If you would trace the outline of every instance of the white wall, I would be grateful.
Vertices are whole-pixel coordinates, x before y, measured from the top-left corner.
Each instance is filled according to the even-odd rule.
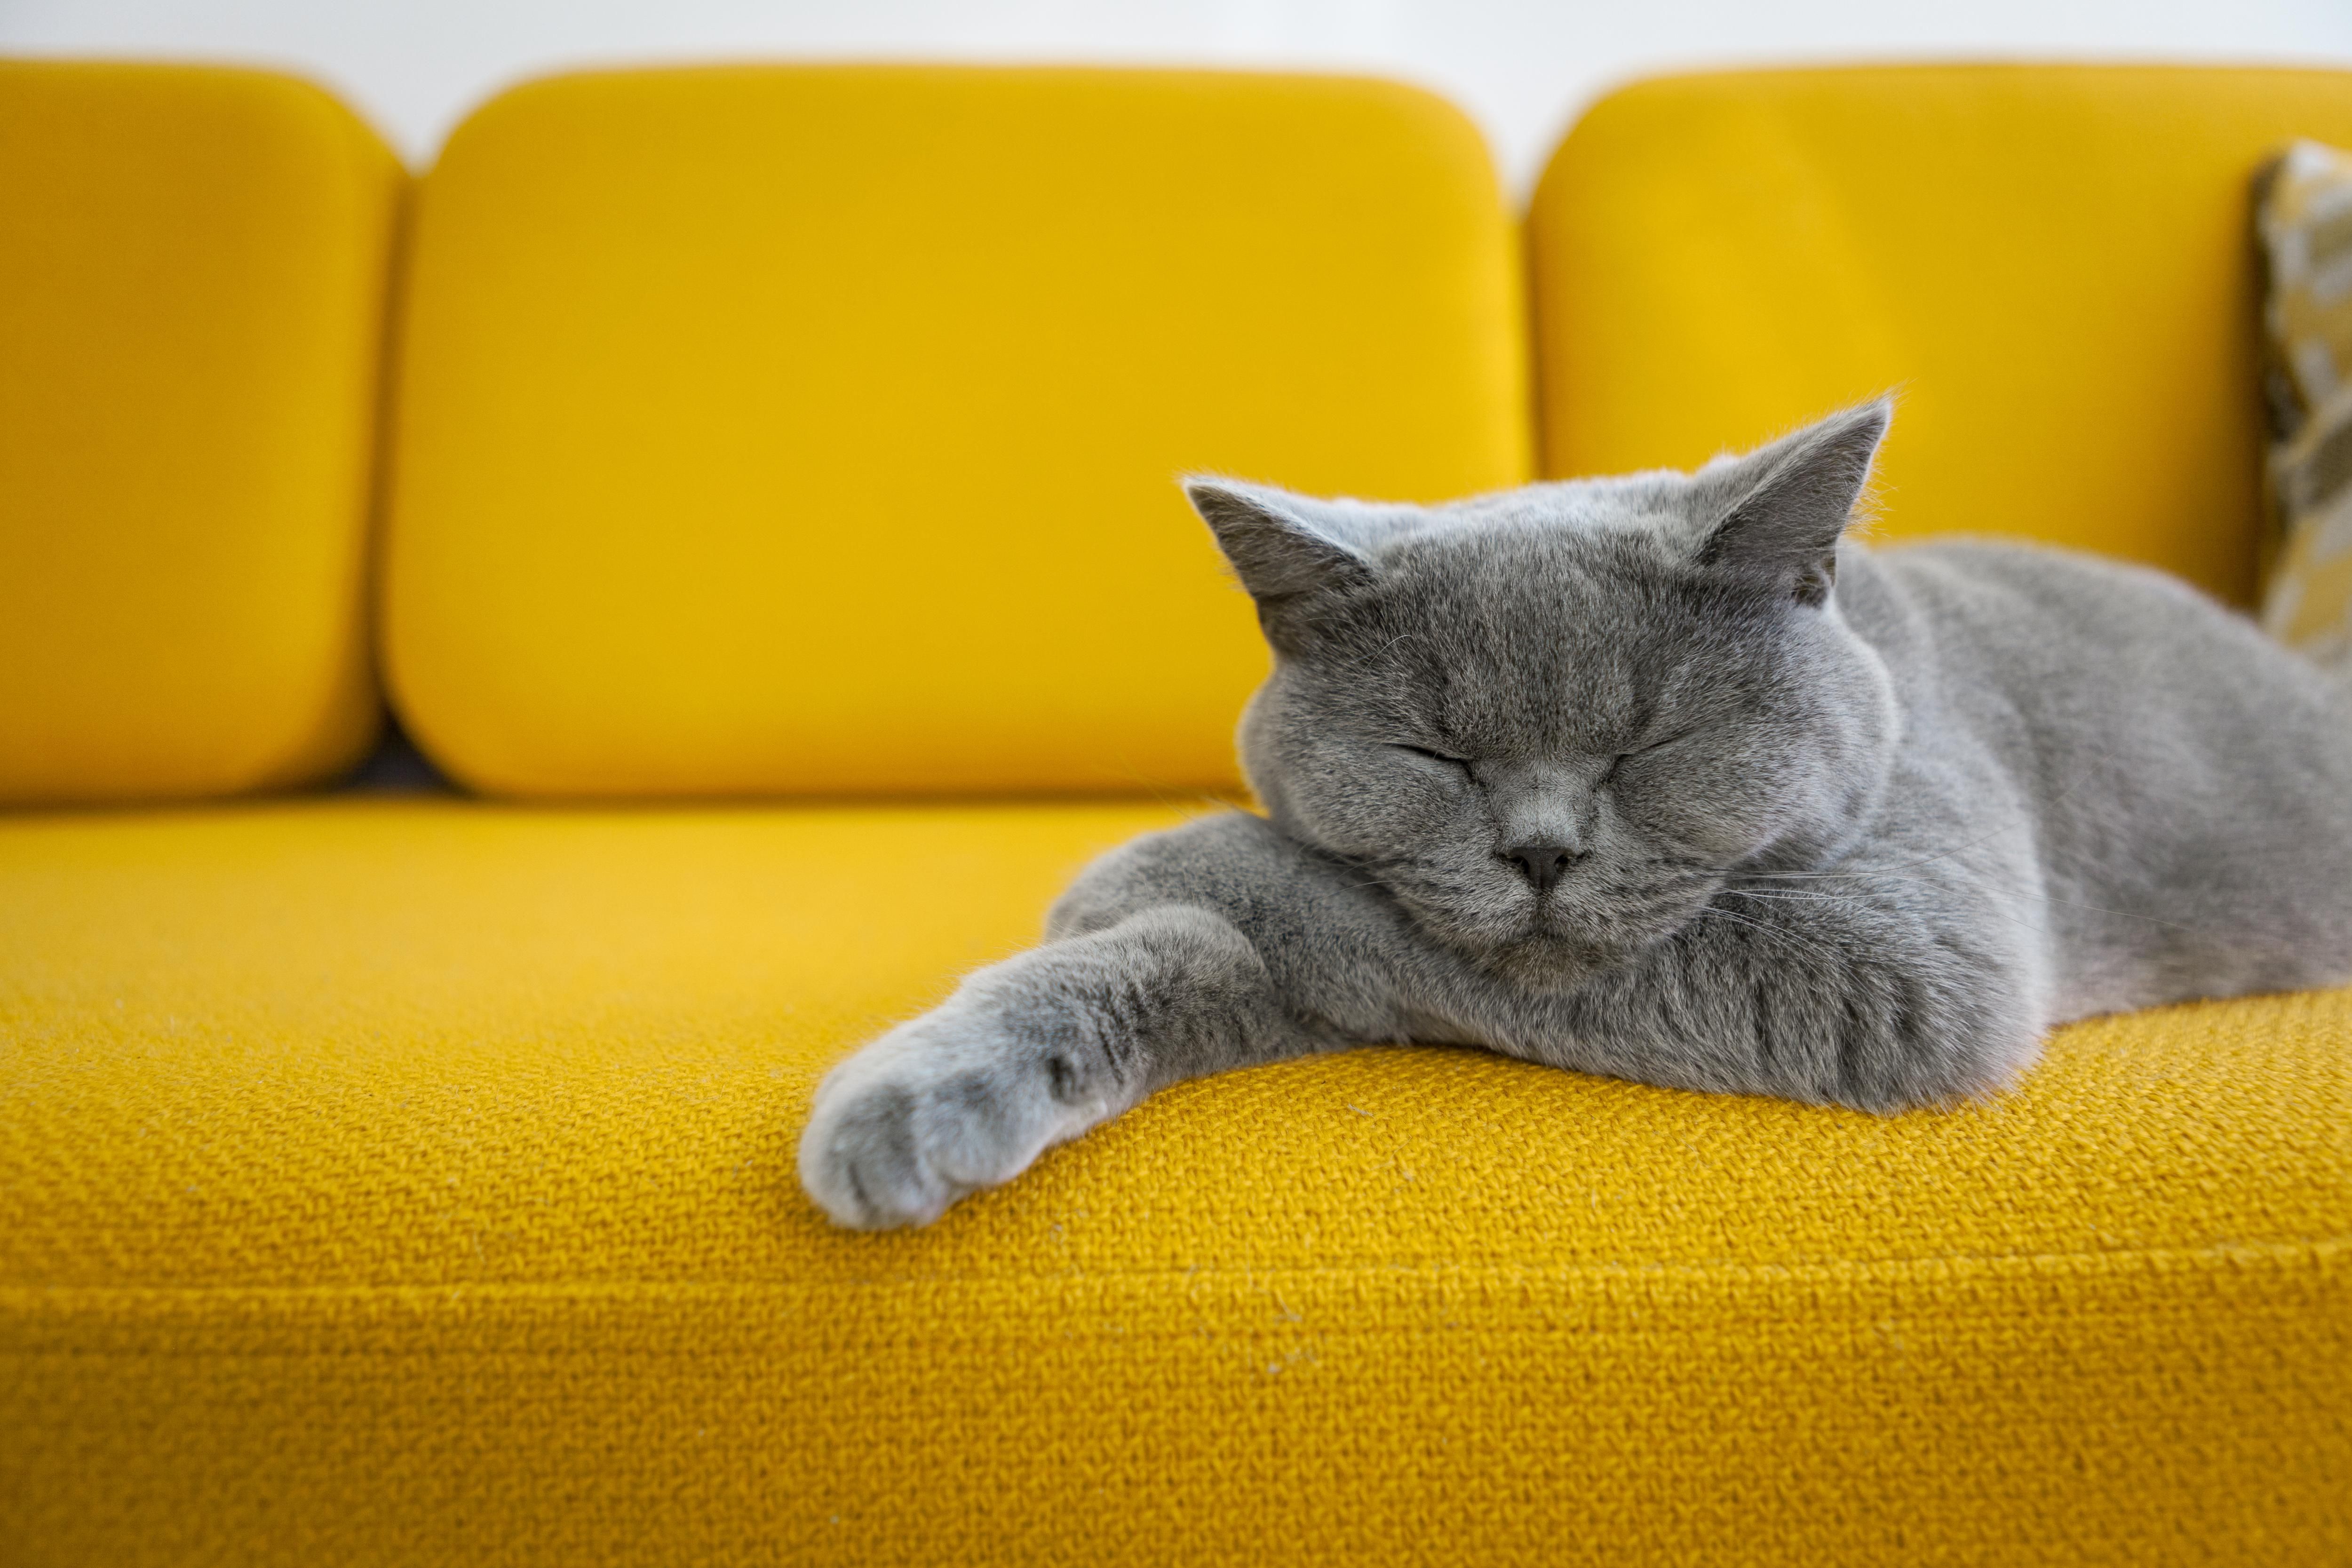
[[[1336,68],[1403,77],[1444,91],[1484,123],[1509,177],[1524,186],[1576,111],[1615,81],[1690,66],[1899,57],[2244,60],[2352,65],[2352,0],[1985,0],[1938,5],[1906,0],[0,0],[0,52],[219,58],[293,68],[325,81],[366,112],[421,164],[471,104],[514,79],[588,63],[765,57],[1144,62]]]

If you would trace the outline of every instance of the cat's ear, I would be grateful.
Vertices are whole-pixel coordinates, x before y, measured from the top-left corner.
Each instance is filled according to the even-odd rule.
[[[1708,465],[1696,476],[1695,497],[1702,514],[1697,562],[1746,575],[1763,586],[1811,605],[1825,604],[1835,580],[1835,547],[1864,490],[1874,456],[1892,417],[1892,400],[1882,397],[1831,416],[1742,457]]]
[[[1318,500],[1273,487],[1193,475],[1181,481],[1187,497],[1211,530],[1243,585],[1264,608],[1317,592],[1366,584],[1372,577],[1371,548],[1400,529],[1392,510],[1357,502]]]

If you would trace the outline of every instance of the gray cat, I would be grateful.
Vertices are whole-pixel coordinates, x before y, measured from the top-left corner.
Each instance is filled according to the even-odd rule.
[[[1207,479],[1187,489],[1257,606],[1276,665],[1241,721],[1242,758],[1268,816],[1230,813],[1139,839],[1094,863],[1051,911],[1045,945],[971,974],[944,1004],[869,1044],[824,1080],[799,1154],[803,1185],[836,1221],[864,1228],[922,1223],[1169,1083],[1222,1069],[1376,1041],[1470,1043],[1546,1064],[1692,1089],[1774,1095],[1885,1112],[1979,1098],[2015,1081],[2054,1022],[2166,1002],[2336,984],[2352,974],[2352,700],[2246,623],[2158,574],[2044,549],[1955,542],[1874,555],[1843,538],[1891,412],[1881,401],[1696,471],[1538,485],[1436,508],[1318,500]]]

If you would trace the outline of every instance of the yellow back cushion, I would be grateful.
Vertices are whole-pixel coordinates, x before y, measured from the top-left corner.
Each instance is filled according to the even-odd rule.
[[[2019,533],[2150,561],[2241,604],[2252,600],[2256,570],[2262,426],[2247,184],[2265,155],[2292,135],[2352,136],[2352,72],[2140,68],[1938,67],[1771,71],[1667,79],[1627,89],[1595,107],[1555,153],[1530,216],[1545,471],[1559,476],[1694,463],[1889,386],[1903,395],[1882,468],[1885,530],[1898,536],[1953,530]]]
[[[367,658],[363,573],[385,268],[403,172],[381,142],[340,105],[307,84],[259,73],[208,68],[0,62],[0,804],[209,795],[307,782],[347,766],[368,742],[379,715]]]
[[[402,372],[384,616],[394,698],[429,752],[469,784],[532,795],[1077,790],[1230,784],[1232,722],[1264,664],[1252,614],[1173,484],[1181,469],[1214,469],[1327,492],[1432,499],[1520,482],[1530,468],[1511,229],[1477,133],[1455,110],[1417,91],[1372,81],[1195,73],[769,67],[587,75],[530,85],[492,102],[457,131],[420,193]]]

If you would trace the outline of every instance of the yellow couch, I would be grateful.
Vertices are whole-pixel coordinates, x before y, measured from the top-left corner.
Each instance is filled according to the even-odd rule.
[[[1320,489],[1433,498],[1552,473],[1694,460],[1887,383],[1905,387],[1883,526],[2027,531],[2160,561],[2240,601],[2252,587],[2257,406],[2242,175],[2288,134],[2352,140],[2352,75],[1968,68],[1759,73],[1646,83],[1599,105],[1559,151],[1518,243],[1474,133],[1443,104],[1383,83],[1210,74],[841,68],[610,73],[526,87],[483,108],[413,191],[351,117],[311,90],[255,73],[0,66],[0,1561],[10,1563],[2352,1563],[2352,995],[2319,994],[2183,1007],[2063,1030],[2028,1084],[1997,1104],[1888,1119],[1583,1079],[1459,1050],[1373,1049],[1183,1086],[916,1234],[832,1230],[795,1189],[792,1145],[816,1077],[849,1046],[1031,938],[1051,892],[1087,855],[1235,787],[1225,733],[1263,656],[1168,477],[1205,467]],[[404,724],[472,794],[228,795],[334,777],[376,727],[368,647]]]

